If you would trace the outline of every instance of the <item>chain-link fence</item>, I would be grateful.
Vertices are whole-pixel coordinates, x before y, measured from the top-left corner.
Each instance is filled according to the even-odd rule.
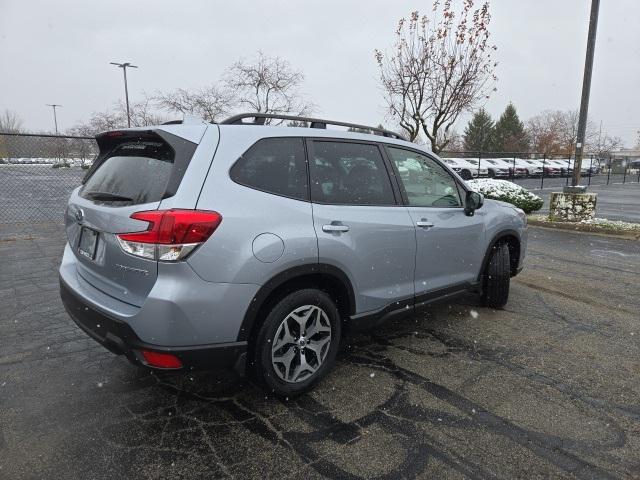
[[[92,137],[82,137],[29,134],[14,134],[0,133],[0,224],[25,223],[61,222],[69,194],[78,185],[98,152],[97,144]],[[465,179],[492,177],[513,181],[529,189],[558,188],[571,183],[574,159],[570,156],[533,153],[500,153],[492,152],[444,151],[439,155]],[[640,182],[640,159],[611,156],[586,155],[581,170],[581,184],[594,185]]]
[[[93,137],[80,137],[28,134],[12,134],[0,133],[0,224],[62,222],[63,215],[70,192],[81,183],[81,179],[97,154],[98,148]]]

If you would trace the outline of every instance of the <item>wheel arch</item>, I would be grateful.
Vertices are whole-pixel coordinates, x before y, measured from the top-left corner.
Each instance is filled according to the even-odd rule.
[[[265,313],[287,294],[303,288],[316,287],[326,292],[333,298],[342,317],[346,318],[355,313],[355,296],[352,284],[347,275],[340,269],[332,265],[319,263],[293,267],[277,274],[269,280],[261,287],[253,298],[245,314],[238,336],[237,341],[249,341],[256,333]]]
[[[493,237],[486,250],[478,277],[478,282],[480,282],[485,271],[491,256],[491,253],[494,247],[502,243],[506,243],[508,245],[510,257],[510,266],[511,276],[516,275],[521,253],[521,242],[519,233],[515,230],[507,229],[509,230],[502,230]]]

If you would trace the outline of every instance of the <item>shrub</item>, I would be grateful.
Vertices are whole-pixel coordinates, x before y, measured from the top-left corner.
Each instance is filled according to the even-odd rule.
[[[487,198],[507,202],[521,209],[528,214],[542,208],[543,204],[543,199],[532,193],[526,189],[514,183],[505,180],[489,179],[468,180],[467,183],[471,189],[483,194]]]

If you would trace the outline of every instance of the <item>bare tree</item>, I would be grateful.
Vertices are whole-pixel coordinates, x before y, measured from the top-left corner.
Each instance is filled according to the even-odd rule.
[[[5,133],[19,133],[24,132],[23,125],[23,121],[16,112],[6,109],[0,115],[0,132]]]
[[[609,156],[613,152],[624,147],[624,142],[621,137],[611,136],[605,133],[602,134],[597,136],[596,140],[590,144],[587,144],[588,152],[594,154],[596,158],[601,159]]]
[[[111,130],[127,127],[127,118],[126,107],[123,101],[115,102],[112,108],[101,112],[94,112],[87,122],[80,123],[69,129],[68,133],[73,135],[84,136],[94,136],[99,133]],[[130,110],[131,126],[136,127],[161,124],[167,120],[165,116],[158,113],[153,109],[154,101],[149,97],[145,96],[142,100],[136,102],[130,103]]]
[[[142,100],[136,102],[130,103],[130,110],[131,126],[138,127],[162,124],[168,120],[166,115],[158,113],[155,107],[155,100],[145,95]],[[126,106],[123,101],[119,101],[114,109],[126,120]]]
[[[218,121],[222,117],[226,116],[230,113],[237,102],[232,90],[215,85],[208,87],[193,91],[182,89],[177,89],[171,92],[164,93],[160,92],[155,95],[154,100],[159,107],[165,110],[176,113],[197,115],[207,121],[212,122]]]
[[[120,128],[125,128],[127,125],[126,114],[123,116],[121,112],[112,110],[108,110],[100,112],[93,112],[88,121],[79,123],[67,130],[70,135],[85,136],[94,136],[99,133]]]
[[[572,110],[564,111],[558,110],[546,110],[526,121],[526,130],[528,135],[531,140],[531,149],[536,152],[551,154],[573,155],[577,136],[578,110]],[[595,129],[594,123],[588,120],[585,138],[585,144],[587,151],[597,140],[598,134]]]
[[[447,151],[456,152],[464,150],[464,139],[463,135],[459,134],[456,129],[450,129],[447,133],[447,138],[439,138],[438,141],[442,143],[446,141],[449,142],[445,145],[447,146]]]
[[[240,60],[227,69],[223,81],[225,86],[228,90],[236,92],[238,105],[249,111],[255,112],[276,114],[307,115],[313,111],[313,104],[305,99],[300,88],[305,77],[301,71],[293,69],[287,61],[278,57],[269,57],[259,51],[257,57],[251,61]]]
[[[447,146],[451,139],[451,129],[461,113],[472,110],[478,103],[486,99],[495,88],[496,77],[493,72],[497,65],[492,58],[492,52],[497,48],[489,42],[489,30],[490,17],[488,1],[479,8],[474,10],[474,0],[464,0],[460,13],[454,11],[449,0],[435,0],[431,15],[421,15],[415,10],[408,19],[400,19],[395,33],[396,37],[393,50],[389,55],[376,50],[374,54],[380,70],[380,79],[389,113],[400,125],[413,142],[421,132],[430,140],[433,152],[438,152]]]

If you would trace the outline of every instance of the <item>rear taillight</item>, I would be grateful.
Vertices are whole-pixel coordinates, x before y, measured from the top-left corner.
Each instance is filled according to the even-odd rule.
[[[175,261],[182,260],[198,246],[206,241],[213,233],[222,221],[222,216],[218,213],[213,211],[193,210],[175,210],[160,210],[136,212],[130,216],[134,219],[149,222],[148,228],[144,231],[117,234],[116,236],[121,247],[126,253],[145,258],[163,261]]]

